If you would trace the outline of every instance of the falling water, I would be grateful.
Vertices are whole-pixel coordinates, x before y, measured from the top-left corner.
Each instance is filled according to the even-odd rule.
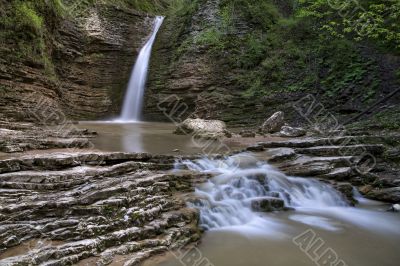
[[[149,39],[143,47],[140,52],[133,70],[131,76],[128,86],[127,92],[125,96],[122,113],[120,120],[125,121],[140,121],[141,117],[142,108],[145,86],[147,78],[148,67],[150,59],[152,47],[156,38],[157,33],[163,23],[164,17],[157,16],[155,20],[154,27],[152,34]]]
[[[192,170],[217,174],[214,178],[210,179],[207,183],[197,188],[196,191],[198,198],[193,205],[200,210],[200,223],[206,229],[211,229],[250,224],[259,218],[258,214],[252,210],[251,205],[252,200],[256,200],[264,197],[278,197],[282,199],[287,207],[296,208],[318,208],[323,209],[329,207],[346,207],[348,204],[341,194],[328,185],[313,179],[289,177],[264,162],[260,162],[249,154],[241,154],[224,159],[216,160],[206,159],[202,159],[195,161],[185,161],[181,164],[176,165],[178,168],[184,166]]]

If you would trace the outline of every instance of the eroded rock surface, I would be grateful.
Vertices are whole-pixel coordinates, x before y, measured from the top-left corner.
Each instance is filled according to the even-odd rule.
[[[47,126],[40,126],[30,123],[19,123],[1,122],[0,120],[0,152],[11,153],[21,152],[31,150],[61,149],[78,150],[84,148],[92,148],[90,139],[96,136],[96,132],[91,131],[84,129],[79,129],[71,123],[51,127]]]
[[[99,265],[109,265],[118,256],[128,255],[124,265],[135,265],[149,256],[196,241],[200,235],[197,227],[198,215],[196,210],[187,208],[182,196],[193,191],[193,183],[206,180],[207,176],[189,171],[171,172],[175,158],[171,156],[158,156],[142,153],[81,153],[53,153],[37,156],[26,156],[0,161],[0,265],[70,265],[86,259]],[[45,245],[32,245],[33,241]]]
[[[311,177],[323,180],[330,183],[346,197],[350,203],[354,203],[351,186],[359,187],[360,192],[368,198],[394,203],[399,203],[399,194],[400,182],[398,176],[398,172],[399,168],[396,163],[397,158],[390,159],[391,152],[387,157],[386,146],[380,143],[392,143],[397,141],[398,135],[388,135],[384,137],[371,135],[372,136],[357,136],[317,137],[311,137],[274,141],[262,142],[247,148],[247,151],[255,152],[260,157],[264,156],[268,161],[272,163],[285,173],[292,176],[307,177]],[[390,160],[394,161],[394,164],[390,164],[386,161]]]
[[[50,64],[54,66],[54,73],[48,73],[44,65],[38,63],[26,62],[20,59],[7,57],[16,53],[14,42],[4,42],[1,48],[0,67],[0,112],[3,117],[19,121],[62,122],[65,118],[85,120],[94,119],[118,113],[132,66],[139,51],[152,29],[153,18],[147,14],[124,8],[119,8],[109,5],[96,4],[82,14],[82,18],[77,21],[67,17],[60,21],[60,25],[52,26],[57,29],[49,37],[52,44],[49,58]],[[10,2],[5,0],[3,8],[10,8]]]

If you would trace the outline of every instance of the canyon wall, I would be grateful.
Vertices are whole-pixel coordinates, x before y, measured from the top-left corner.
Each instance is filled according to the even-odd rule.
[[[293,124],[308,122],[293,108],[296,102],[311,95],[315,106],[319,106],[321,117],[332,114],[342,122],[349,120],[392,93],[399,83],[398,72],[400,68],[400,57],[392,50],[385,50],[368,41],[356,42],[354,40],[323,35],[320,31],[314,31],[317,22],[309,19],[299,19],[295,14],[296,6],[293,1],[197,0],[180,8],[166,18],[153,51],[145,104],[145,115],[148,120],[170,121],[171,117],[165,114],[166,110],[180,116],[176,121],[192,115],[208,119],[219,119],[236,126],[258,126],[266,117],[279,110],[284,111],[288,120]],[[400,101],[400,93],[376,105],[375,109],[365,113],[370,117],[381,111],[397,112]],[[181,106],[179,111],[186,110],[183,115],[173,109]],[[394,116],[389,114],[390,120]]]
[[[127,9],[122,9],[109,5],[98,5],[89,8],[85,17],[75,20],[67,17],[58,22],[57,28],[49,37],[48,44],[51,63],[54,65],[54,72],[49,74],[44,65],[17,58],[10,60],[4,56],[0,56],[0,113],[3,118],[22,121],[57,122],[62,122],[64,114],[70,119],[79,120],[86,120],[112,117],[120,112],[121,103],[131,70],[139,50],[145,41],[152,27],[153,17],[138,11]],[[1,53],[15,53],[13,43],[9,43],[3,39]]]

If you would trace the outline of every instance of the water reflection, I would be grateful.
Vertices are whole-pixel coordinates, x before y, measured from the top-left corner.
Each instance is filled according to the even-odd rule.
[[[132,126],[128,124],[122,124],[121,127],[121,131],[122,136],[121,140],[121,144],[124,149],[124,151],[131,152],[145,152],[142,145],[143,141],[142,134],[143,134],[142,129],[140,126],[136,126],[134,131],[133,129],[132,131]]]
[[[208,139],[206,143],[198,140],[194,141],[191,136],[187,136],[172,134],[176,128],[175,124],[167,123],[139,122],[133,123],[111,122],[80,122],[78,128],[86,128],[97,132],[99,135],[91,140],[96,149],[104,151],[141,152],[147,152],[155,154],[183,154],[212,153],[217,151],[221,151],[221,143],[211,143]]]

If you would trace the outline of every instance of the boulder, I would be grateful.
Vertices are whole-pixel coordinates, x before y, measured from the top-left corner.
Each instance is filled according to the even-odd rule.
[[[253,199],[251,202],[251,207],[253,211],[260,212],[268,212],[285,210],[284,202],[282,199],[273,197],[261,197],[263,198]]]
[[[190,119],[187,119],[178,126],[174,133],[179,135],[192,134],[197,138],[216,139],[229,135],[226,129],[226,125],[223,121],[217,120]]]
[[[394,204],[387,210],[389,211],[396,212],[400,212],[400,204]]]
[[[292,127],[288,126],[282,126],[281,131],[280,129],[279,135],[282,137],[298,137],[305,136],[307,132],[306,131],[305,129],[301,128]]]
[[[275,113],[272,116],[266,120],[261,127],[260,130],[263,133],[274,133],[279,132],[284,124],[284,113],[280,111]]]

